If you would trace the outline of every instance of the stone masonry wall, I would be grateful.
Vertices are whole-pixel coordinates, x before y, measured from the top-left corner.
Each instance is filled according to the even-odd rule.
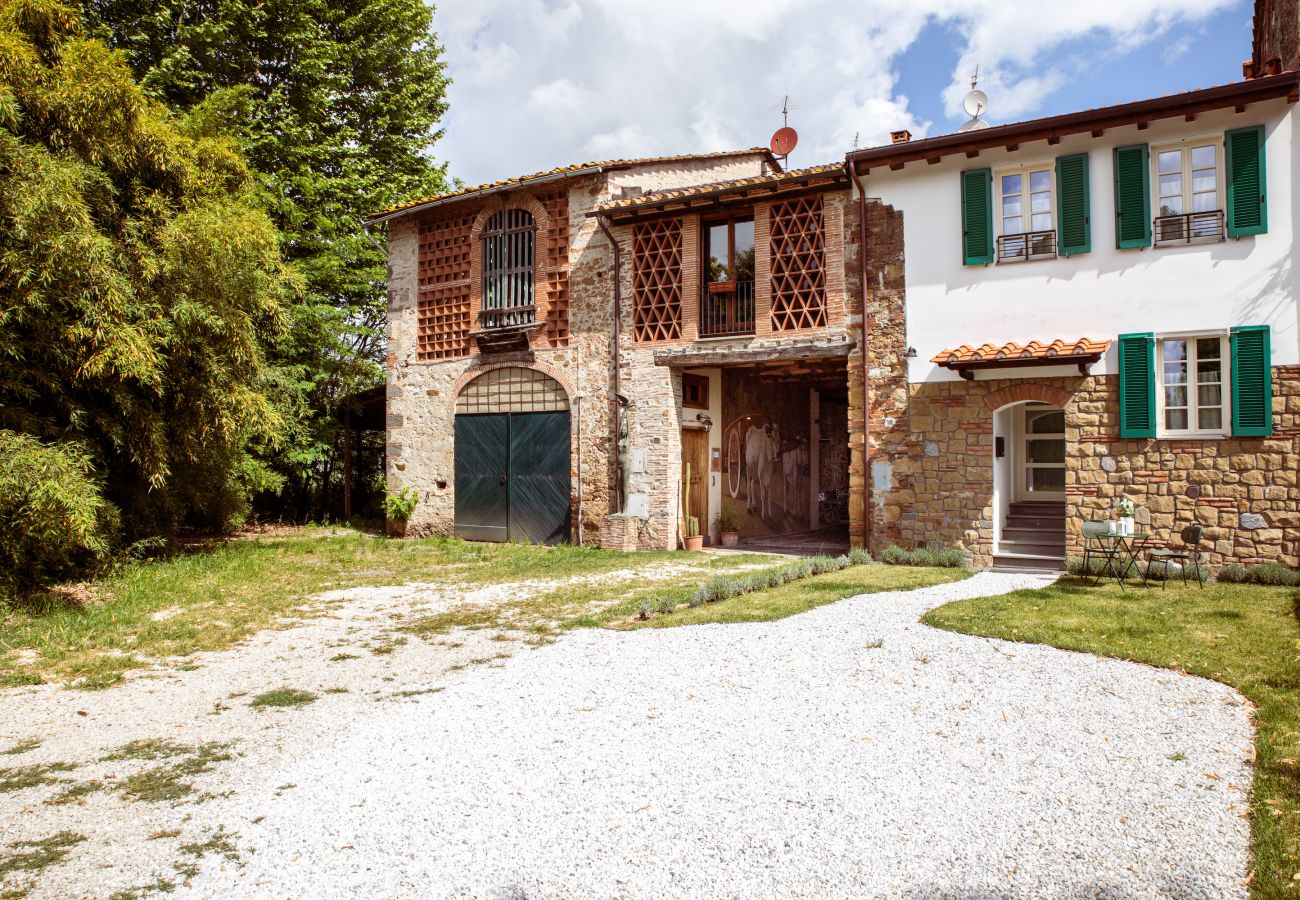
[[[1113,503],[1122,496],[1136,501],[1138,519],[1156,535],[1168,536],[1194,521],[1206,527],[1204,542],[1212,566],[1275,560],[1294,567],[1300,564],[1300,366],[1274,367],[1274,435],[1269,438],[1235,438],[1200,441],[1119,439],[1117,384],[1115,376],[989,378],[982,372],[975,381],[907,382],[902,214],[890,207],[868,202],[868,348],[870,461],[867,482],[870,516],[868,546],[876,554],[893,542],[908,548],[933,544],[968,549],[978,567],[993,564],[993,414],[1004,405],[1029,401],[1053,403],[1066,410],[1067,554],[1082,554],[1080,530],[1085,519],[1108,518]],[[1199,498],[1186,497],[1189,485],[1199,486]]]
[[[516,365],[541,370],[561,383],[568,394],[572,419],[571,440],[572,521],[577,531],[580,471],[584,540],[598,540],[600,523],[609,510],[611,441],[609,384],[612,316],[608,271],[610,253],[601,238],[588,248],[597,227],[584,214],[607,196],[602,180],[594,176],[571,182],[568,197],[568,231],[563,282],[572,299],[567,312],[567,334],[562,346],[553,346],[544,328],[528,352],[482,356],[476,352],[456,360],[420,360],[417,331],[418,265],[416,248],[418,216],[395,221],[389,231],[388,477],[391,488],[415,487],[421,499],[408,526],[409,534],[451,534],[454,522],[454,440],[455,400],[461,388],[476,376],[500,365]],[[554,277],[559,267],[551,267],[547,277]]]

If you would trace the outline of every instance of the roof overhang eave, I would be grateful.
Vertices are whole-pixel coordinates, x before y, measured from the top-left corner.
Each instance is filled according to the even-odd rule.
[[[479,198],[520,188],[602,173],[605,168],[597,166],[545,175],[493,186],[479,190],[456,194],[415,204],[406,208],[375,216],[366,220],[367,225],[372,226],[382,224],[412,214],[466,200]]]
[[[629,206],[597,208],[585,214],[587,218],[604,218],[611,222],[625,222],[646,216],[685,212],[695,208],[718,206],[729,203],[750,201],[757,197],[792,194],[807,191],[834,189],[849,184],[846,169],[838,168],[833,172],[800,178],[779,179],[734,187],[727,187]]]
[[[1295,103],[1300,89],[1300,73],[1290,71],[1276,75],[1173,95],[998,126],[982,130],[942,135],[926,139],[853,151],[846,155],[846,161],[862,176],[872,169],[886,166],[899,167],[906,163],[924,160],[936,163],[939,158],[965,152],[975,155],[977,151],[1039,140],[1053,141],[1066,136],[1206,111],[1283,98]]]

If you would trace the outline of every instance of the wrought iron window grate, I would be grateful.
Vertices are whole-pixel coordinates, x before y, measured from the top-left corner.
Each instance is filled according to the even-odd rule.
[[[1160,246],[1221,241],[1225,240],[1225,230],[1224,213],[1221,209],[1191,213],[1161,216],[1154,219],[1154,244]]]
[[[498,211],[489,220],[481,236],[483,284],[480,324],[485,329],[510,327],[532,324],[535,316],[535,264],[536,226],[531,214],[522,208]]]
[[[1054,230],[1039,231],[999,236],[997,240],[997,263],[1012,263],[1055,258],[1057,254],[1056,234]]]

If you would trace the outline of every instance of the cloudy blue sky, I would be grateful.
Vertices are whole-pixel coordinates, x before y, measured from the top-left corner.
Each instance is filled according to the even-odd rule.
[[[452,79],[445,137],[433,150],[458,179],[474,184],[586,160],[705,151],[763,145],[780,122],[781,97],[789,94],[801,143],[789,163],[803,166],[838,160],[855,142],[867,147],[887,141],[889,131],[908,127],[915,137],[953,132],[964,118],[959,105],[977,63],[990,100],[989,121],[1005,122],[1138,99],[1240,79],[1250,48],[1251,0],[1091,0],[1076,4],[993,0],[441,0],[434,16]]]

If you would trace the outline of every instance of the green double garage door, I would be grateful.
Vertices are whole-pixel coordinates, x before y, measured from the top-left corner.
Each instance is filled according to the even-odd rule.
[[[568,541],[570,518],[570,412],[459,414],[455,420],[455,534],[460,538],[483,541],[521,541],[550,544]]]

